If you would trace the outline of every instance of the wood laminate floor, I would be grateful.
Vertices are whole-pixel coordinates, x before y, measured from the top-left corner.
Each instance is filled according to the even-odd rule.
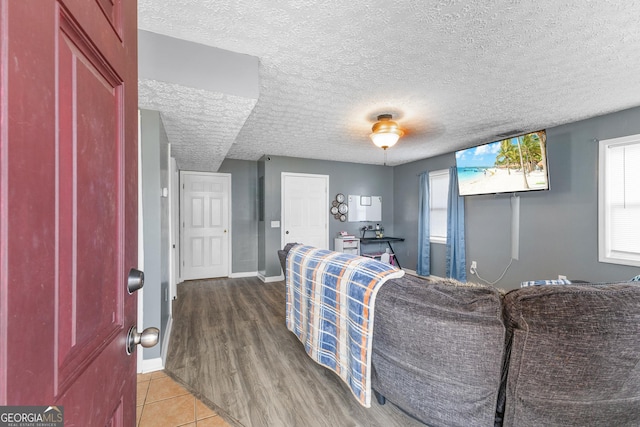
[[[285,326],[285,282],[263,283],[256,278],[191,281],[178,285],[178,298],[174,303],[174,318],[165,371],[223,417],[229,424],[247,427],[299,427],[349,426],[416,427],[424,425],[408,416],[390,403],[382,406],[374,401],[369,409],[362,407],[337,375],[313,362],[306,354],[302,345]]]

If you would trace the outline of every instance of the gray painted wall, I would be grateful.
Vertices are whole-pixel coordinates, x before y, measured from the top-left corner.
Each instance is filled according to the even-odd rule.
[[[593,139],[605,139],[640,133],[640,107],[595,118],[547,129],[551,191],[520,194],[520,237],[519,260],[515,261],[497,286],[507,289],[516,288],[522,280],[556,278],[560,274],[576,279],[595,281],[625,280],[640,273],[637,268],[597,262],[597,144]],[[273,156],[266,156],[257,162],[226,159],[219,172],[232,173],[233,245],[233,273],[257,272],[266,277],[275,277],[281,274],[276,252],[280,245],[280,228],[270,228],[271,221],[280,221],[281,172],[288,172],[330,175],[330,200],[336,193],[381,195],[383,199],[383,223],[386,234],[405,238],[406,242],[393,245],[403,267],[415,270],[417,257],[418,174],[424,171],[444,169],[455,164],[454,153],[443,155],[395,167],[390,167]],[[511,216],[509,195],[466,197],[466,250],[468,265],[473,260],[477,261],[480,275],[490,281],[497,280],[510,261],[510,226]],[[445,276],[445,245],[432,244],[431,274]],[[330,217],[330,247],[333,248],[333,238],[341,229],[357,234],[362,223],[342,223]],[[265,218],[259,222],[260,177],[264,178]],[[479,281],[470,276],[469,281]]]
[[[170,308],[168,298],[169,277],[168,270],[169,261],[168,246],[169,227],[168,222],[169,213],[167,199],[162,197],[162,187],[168,187],[167,137],[158,112],[145,110],[140,110],[141,141],[143,236],[145,281],[143,306],[144,314],[143,323],[144,327],[154,326],[160,328],[161,334],[159,344],[154,347],[143,349],[143,360],[161,357],[161,346],[168,321]]]
[[[640,107],[595,118],[547,129],[548,156],[551,191],[520,193],[520,245],[519,260],[514,261],[502,280],[496,285],[505,289],[515,289],[523,280],[553,279],[562,274],[574,279],[593,281],[627,280],[640,273],[638,268],[598,262],[597,187],[598,156],[596,140],[612,138],[640,133]],[[511,216],[509,195],[466,196],[465,205],[466,239],[466,253],[468,266],[472,260],[478,261],[478,274],[490,281],[496,280],[508,265],[510,258],[510,226]],[[442,169],[455,163],[454,153],[394,167],[396,231],[406,236],[417,236],[417,226],[418,174],[424,170]],[[444,276],[444,248],[434,244],[432,248],[432,274]],[[405,246],[407,262],[402,265],[414,269],[417,261],[417,242],[415,238]],[[469,281],[477,281],[473,276],[469,276]]]
[[[232,230],[232,273],[258,272],[258,232],[257,191],[258,177],[257,162],[229,159],[225,159],[218,172],[231,174]]]
[[[371,195],[382,196],[382,219],[381,223],[385,228],[385,234],[390,236],[394,235],[394,217],[393,168],[384,166],[369,165],[353,163],[316,160],[277,156],[265,156],[259,161],[258,176],[264,176],[265,182],[265,220],[259,223],[258,246],[264,257],[264,264],[260,264],[259,271],[266,277],[273,277],[281,275],[281,270],[277,257],[277,251],[281,246],[281,228],[271,228],[271,221],[281,221],[281,172],[303,173],[325,175],[329,175],[329,199],[334,200],[336,193]],[[341,222],[331,217],[329,221],[329,238],[330,248],[333,249],[333,239],[339,231],[348,231],[357,235],[360,227],[368,223],[356,222]],[[397,243],[393,248],[397,250],[403,247],[405,243]]]
[[[170,209],[168,197],[160,197],[160,262],[161,274],[160,278],[161,290],[161,330],[165,331],[170,317],[170,303],[169,299],[170,277],[169,273],[171,260],[169,245],[170,245]],[[160,178],[160,192],[165,187],[169,192],[169,141],[161,118],[158,112],[159,124],[159,142],[160,154],[159,158]]]
[[[419,174],[425,171],[434,171],[449,168],[454,162],[454,156],[449,154],[394,167],[394,193],[395,223],[394,227],[398,234],[406,239],[398,255],[400,258],[402,267],[416,271],[417,266],[418,230],[417,231],[418,215]],[[444,277],[446,272],[446,256],[445,245],[434,243],[431,247],[431,274],[437,276]],[[398,248],[394,248],[398,253]]]

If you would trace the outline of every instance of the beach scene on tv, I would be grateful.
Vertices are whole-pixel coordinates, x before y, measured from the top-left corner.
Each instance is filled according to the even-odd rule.
[[[549,189],[548,180],[546,152],[546,131],[543,130],[478,146],[456,152],[456,163],[459,186],[459,192],[461,196],[467,195],[518,192]]]

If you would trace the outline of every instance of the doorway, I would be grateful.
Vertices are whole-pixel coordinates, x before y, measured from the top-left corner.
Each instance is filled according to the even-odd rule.
[[[281,241],[281,248],[291,242],[301,243],[329,250],[328,226],[329,210],[329,198],[328,194],[329,176],[325,175],[306,174],[283,172],[281,176],[282,194],[282,203],[281,210],[282,214]]]
[[[188,172],[180,172],[181,206],[180,212],[181,220],[181,245],[180,249],[181,259],[180,266],[182,280],[190,280],[221,277],[228,277],[230,271],[231,255],[231,242],[230,201],[231,175],[218,173]]]

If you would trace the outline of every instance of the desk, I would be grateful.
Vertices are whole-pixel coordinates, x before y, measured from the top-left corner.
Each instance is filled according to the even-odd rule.
[[[399,269],[401,266],[397,256],[391,245],[391,242],[401,242],[405,240],[404,238],[392,237],[386,237],[376,238],[378,237],[370,238],[366,238],[362,237],[364,238],[360,238],[360,244],[362,245],[378,243],[386,243],[391,251],[394,255]]]

